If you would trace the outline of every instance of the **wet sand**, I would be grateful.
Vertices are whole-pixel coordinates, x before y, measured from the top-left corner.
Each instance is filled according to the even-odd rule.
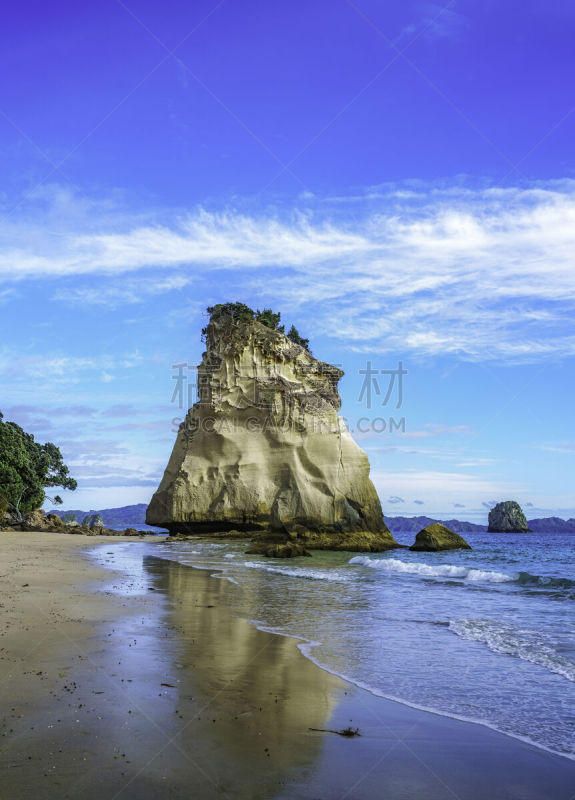
[[[294,640],[261,631],[229,611],[226,593],[236,587],[203,571],[145,555],[140,574],[131,579],[119,570],[118,539],[39,533],[0,533],[0,695],[0,797],[6,800],[37,794],[43,798],[216,798],[331,798],[461,799],[571,800],[575,792],[575,764],[488,729],[415,710],[371,695],[318,668],[300,653]],[[102,543],[107,570],[96,565],[85,552]],[[350,739],[310,728],[337,730],[357,726],[362,736]],[[131,540],[129,547],[142,551],[139,543]]]

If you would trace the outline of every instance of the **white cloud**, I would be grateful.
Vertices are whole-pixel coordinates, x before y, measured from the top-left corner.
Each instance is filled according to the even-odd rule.
[[[552,452],[570,454],[575,454],[575,441],[565,441],[552,444],[542,445],[541,449]]]
[[[135,281],[129,281],[125,279],[119,284],[83,287],[66,287],[55,290],[52,299],[72,305],[94,305],[114,309],[129,304],[138,304],[148,301],[151,296],[182,289],[192,283],[192,277],[176,274],[158,278]]]
[[[410,438],[417,439],[435,437],[445,435],[450,435],[471,434],[473,431],[468,425],[461,425],[451,426],[442,424],[426,423],[421,430],[417,430],[411,431],[407,430],[399,435],[403,438]]]
[[[420,19],[411,22],[404,27],[395,41],[396,46],[403,48],[416,39],[422,37],[427,40],[446,39],[460,39],[469,26],[468,18],[452,9],[452,2],[446,5],[429,2],[421,2],[414,7],[414,11],[420,15]]]
[[[12,349],[5,348],[0,353],[0,375],[7,378],[42,377],[46,382],[46,375],[50,375],[50,384],[65,383],[72,384],[97,379],[109,383],[114,377],[112,370],[122,370],[140,366],[143,361],[143,355],[137,351],[115,356],[107,355],[98,355],[81,357],[77,356],[58,356],[47,357],[39,353],[22,353]]]
[[[414,494],[429,507],[440,506],[444,508],[459,502],[468,506],[475,506],[485,503],[493,504],[492,497],[501,497],[505,496],[520,497],[525,494],[525,488],[519,484],[508,482],[500,482],[479,477],[469,473],[454,473],[450,472],[407,470],[400,472],[386,471],[377,469],[371,471],[371,478],[380,496],[384,498],[396,495],[406,497]]]
[[[354,201],[353,214],[343,200],[336,205],[316,196],[306,212],[249,214],[232,211],[213,213],[203,210],[177,215],[156,214],[162,222],[150,223],[150,216],[111,215],[107,208],[79,217],[76,209],[67,230],[60,219],[57,233],[33,219],[3,224],[0,231],[6,243],[0,256],[0,275],[5,281],[30,278],[75,279],[74,286],[56,287],[54,298],[70,302],[113,304],[137,302],[142,296],[179,289],[215,270],[228,272],[262,298],[310,312],[316,330],[344,341],[354,351],[392,351],[431,356],[450,353],[463,359],[524,362],[575,355],[575,182],[566,180],[527,189],[466,189],[459,186],[427,186],[415,181],[411,187],[375,187]],[[100,290],[78,284],[78,279],[99,276],[115,281],[119,275],[143,270],[150,272],[149,286],[113,282]],[[55,225],[53,212],[46,217]],[[168,269],[168,277],[157,272]]]

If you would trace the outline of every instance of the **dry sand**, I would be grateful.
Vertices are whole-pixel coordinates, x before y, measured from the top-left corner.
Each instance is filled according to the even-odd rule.
[[[142,550],[139,541],[46,533],[1,533],[0,538],[0,695],[0,799],[9,800],[35,795],[44,798],[139,798],[314,798],[318,800],[374,798],[444,800],[514,799],[519,800],[571,800],[575,792],[575,763],[477,726],[429,714],[375,697],[319,669],[300,653],[294,640],[260,631],[231,613],[225,596],[230,585],[199,570],[145,556],[140,576],[128,579],[119,569],[118,542],[129,541],[135,553]],[[109,570],[96,565],[85,553],[102,543]],[[337,730],[350,726],[359,728],[362,736],[349,739],[310,728]]]

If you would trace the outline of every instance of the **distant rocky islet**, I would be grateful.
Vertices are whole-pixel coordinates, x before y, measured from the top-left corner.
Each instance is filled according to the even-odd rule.
[[[505,501],[497,504],[490,510],[488,518],[488,531],[496,533],[517,532],[530,532],[524,512],[516,501]]]

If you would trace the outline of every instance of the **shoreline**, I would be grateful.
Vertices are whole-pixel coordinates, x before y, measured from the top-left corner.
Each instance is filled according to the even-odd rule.
[[[426,714],[430,714],[450,720],[484,728],[498,735],[509,738],[553,756],[575,763],[575,755],[554,750],[525,736],[502,730],[489,722],[439,710],[432,707],[425,706],[394,696],[383,693],[373,687],[330,669],[317,660],[310,654],[303,652],[306,646],[313,647],[314,643],[303,640],[299,637],[293,636],[297,641],[301,642],[300,652],[315,665],[329,674],[339,678],[351,685],[376,697]],[[266,631],[266,627],[261,626],[260,630]],[[274,630],[268,629],[269,633],[276,633]],[[289,634],[276,634],[289,636]]]
[[[318,668],[356,688],[369,693],[375,697],[389,701],[427,714],[431,714],[451,720],[481,727],[500,735],[537,749],[552,756],[561,758],[571,762],[575,762],[575,754],[560,751],[520,734],[505,730],[488,721],[477,718],[461,715],[454,712],[444,711],[431,706],[427,706],[389,694],[385,693],[370,685],[333,669],[319,661],[312,653],[313,649],[318,643],[296,634],[291,634],[274,628],[249,617],[244,617],[260,631],[293,639],[296,643],[301,653]],[[237,585],[237,582],[222,570],[217,568],[190,566],[190,568],[208,571],[213,577],[218,577]],[[206,542],[209,537],[199,535],[195,537],[189,537],[190,541]],[[163,555],[159,558],[170,561],[169,557]],[[246,546],[250,543],[251,539],[245,538]],[[182,563],[174,559],[173,564]],[[223,574],[214,575],[219,572]]]
[[[472,800],[491,797],[539,800],[571,798],[575,777],[573,762],[493,729],[378,696],[333,674],[301,652],[302,640],[262,630],[230,611],[222,595],[238,587],[226,580],[214,580],[210,572],[153,556],[144,556],[138,585],[118,567],[116,544],[127,542],[138,551],[138,540],[92,536],[89,541],[64,534],[8,533],[1,536],[3,624],[0,639],[0,657],[3,668],[3,723],[0,741],[0,775],[7,800],[41,789],[43,797],[187,797],[196,790],[202,797],[329,798],[421,797]],[[308,729],[337,730],[357,726],[362,736],[352,739]],[[95,565],[94,548],[105,545],[109,563]]]

